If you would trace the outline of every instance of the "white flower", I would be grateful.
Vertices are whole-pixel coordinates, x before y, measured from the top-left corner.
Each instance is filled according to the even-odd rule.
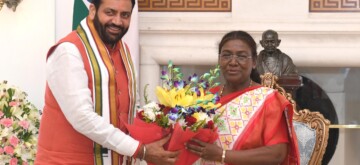
[[[5,100],[0,100],[0,107],[8,106],[8,104],[6,100],[4,99]]]
[[[177,122],[178,121],[172,120],[167,121],[169,122],[169,125],[175,125]],[[182,126],[182,125],[181,124],[181,126]]]
[[[197,112],[199,113],[194,113],[193,116],[194,117],[198,120],[196,121],[201,121],[205,120],[207,122],[212,119],[210,118],[209,117],[206,113],[202,112]]]
[[[27,152],[26,152],[21,155],[21,159],[26,160],[31,159],[34,155],[29,151]]]
[[[143,107],[145,111],[146,110],[151,110],[149,109],[153,110],[158,111],[160,110],[160,108],[158,104],[154,102],[151,102],[147,104]]]
[[[156,115],[163,113],[160,110],[160,108],[158,104],[154,102],[151,102],[147,104],[143,107],[144,115],[144,116],[150,120],[150,121],[154,122],[156,119]]]
[[[4,137],[11,137],[9,135],[10,133],[9,128],[5,127],[6,128],[0,129],[1,130],[0,133],[0,139],[2,139]],[[0,128],[2,128],[1,125]]]
[[[10,127],[6,127],[0,124],[0,149],[10,145],[10,138],[14,136],[20,138],[16,146],[14,146],[14,151],[13,155],[8,155],[6,152],[0,153],[0,165],[4,163],[8,165],[11,158],[16,158],[19,162],[22,158],[22,160],[27,162],[32,165],[34,162],[37,146],[37,139],[38,135],[39,123],[40,116],[39,111],[36,107],[26,100],[26,94],[19,89],[12,86],[8,86],[6,82],[2,83],[0,81],[0,109],[1,113],[0,120],[6,118],[10,119],[12,123]]]
[[[144,116],[150,120],[154,122],[156,120],[156,116],[153,110],[151,109],[147,110],[144,110]]]
[[[9,155],[0,155],[0,163],[6,162],[9,162],[11,158],[11,156]],[[4,164],[5,164],[6,163],[4,163]],[[2,164],[1,163],[1,165],[2,165]]]
[[[153,112],[156,114],[154,115],[160,115],[164,112],[158,111]]]
[[[18,155],[22,155],[23,154],[22,151],[22,146],[23,148],[22,144],[17,145],[14,149],[14,153]]]
[[[23,114],[23,110],[22,110],[17,106],[13,107],[11,107],[11,110],[9,111],[11,111],[13,116],[14,116],[20,120],[23,120],[23,117],[21,115]],[[28,116],[26,114],[23,116]]]
[[[186,123],[185,119],[181,118],[182,119],[178,120],[179,125],[182,126],[186,126]]]

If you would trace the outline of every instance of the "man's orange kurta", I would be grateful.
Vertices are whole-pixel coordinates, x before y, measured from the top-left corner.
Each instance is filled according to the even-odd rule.
[[[66,119],[59,106],[50,89],[47,84],[45,95],[45,106],[43,112],[39,133],[39,140],[36,164],[55,164],[55,162],[64,162],[60,164],[83,164],[85,165],[94,164],[94,144],[92,140],[86,137],[75,130]],[[130,103],[128,85],[128,80],[124,66],[124,64],[119,52],[119,43],[115,48],[109,51],[111,56],[115,73],[117,97],[117,116],[120,121],[126,122],[128,121],[129,105]],[[77,47],[81,54],[86,72],[88,76],[88,86],[90,90],[92,90],[93,82],[88,58],[86,55],[84,47],[75,30],[49,50],[48,55],[49,57],[58,45],[64,42],[68,42],[73,43]],[[123,132],[127,132],[127,131],[122,122],[118,122],[116,127],[120,128]]]

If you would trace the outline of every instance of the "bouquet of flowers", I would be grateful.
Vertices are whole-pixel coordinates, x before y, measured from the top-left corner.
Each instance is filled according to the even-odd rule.
[[[33,164],[34,162],[37,146],[37,138],[39,126],[40,122],[39,121],[40,116],[39,111],[33,104],[29,103],[26,99],[27,94],[15,87],[8,85],[6,81],[2,82],[4,83],[0,83],[0,164],[7,164],[14,165],[23,164],[21,165]]]
[[[168,71],[162,71],[161,79],[163,80],[163,85],[156,88],[156,92],[158,103],[148,101],[146,91],[144,95],[146,104],[143,108],[139,109],[133,125],[127,127],[130,133],[134,138],[146,143],[152,142],[160,139],[170,132],[171,134],[171,138],[165,149],[172,151],[181,150],[177,164],[191,164],[196,161],[199,157],[183,149],[185,148],[184,144],[192,138],[196,138],[205,142],[213,142],[218,138],[217,129],[214,125],[221,114],[215,114],[215,110],[221,105],[216,103],[219,99],[219,95],[216,93],[212,93],[208,90],[220,84],[214,81],[218,78],[220,70],[219,67],[213,69],[199,77],[195,73],[188,78],[188,81],[183,80],[183,74],[179,68],[174,67],[171,61],[168,64]]]

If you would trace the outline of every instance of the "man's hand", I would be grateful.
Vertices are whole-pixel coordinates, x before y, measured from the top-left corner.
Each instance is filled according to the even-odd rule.
[[[157,165],[163,165],[161,164],[168,165],[174,164],[177,159],[177,157],[179,153],[179,151],[174,152],[170,151],[165,151],[163,147],[164,144],[170,139],[170,135],[158,141],[148,144],[145,145],[146,148],[145,159],[148,162],[153,163]]]

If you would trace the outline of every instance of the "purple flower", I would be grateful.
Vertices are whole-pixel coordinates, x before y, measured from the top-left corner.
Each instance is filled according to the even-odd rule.
[[[200,81],[199,86],[205,89],[207,89],[209,87],[209,83],[205,81],[201,80],[203,81]]]
[[[170,112],[174,114],[178,113],[179,109],[178,107],[175,107],[171,109]]]
[[[211,114],[215,114],[215,109],[212,109],[207,112],[207,113],[210,117]]]
[[[219,101],[220,99],[219,95],[217,93],[214,95],[214,99],[213,103],[215,103]]]
[[[183,88],[185,84],[184,81],[180,80],[182,81],[176,81],[174,82],[174,86],[179,89],[182,89]]]
[[[195,91],[198,97],[199,95],[200,97],[201,93],[200,90],[197,88],[196,87]]]
[[[163,76],[167,75],[167,71],[163,71],[165,70],[161,71],[162,76]]]
[[[199,96],[201,95],[200,91],[198,87],[194,87],[190,88],[190,91],[194,92],[198,95],[196,96]]]
[[[198,78],[197,74],[193,74],[193,75],[188,78],[188,79],[190,82],[194,82],[194,83],[198,82]]]
[[[191,115],[196,112],[196,107],[189,107],[187,110],[186,115]]]
[[[195,112],[200,112],[203,108],[204,107],[198,106],[197,106],[195,110],[197,111]]]
[[[162,80],[166,80],[166,82],[169,78],[166,71],[162,71],[160,78]]]
[[[171,114],[169,115],[169,119],[170,119],[174,121],[176,121],[178,119],[179,115],[177,114]]]
[[[197,96],[200,96],[201,95],[200,91],[198,87],[193,87],[189,89],[191,90],[189,91],[196,93]]]

